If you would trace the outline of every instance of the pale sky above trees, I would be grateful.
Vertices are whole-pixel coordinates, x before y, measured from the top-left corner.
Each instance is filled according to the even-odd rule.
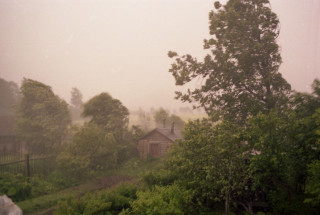
[[[213,0],[62,0],[0,0],[0,77],[8,81],[13,81],[20,84],[24,77],[36,80],[51,86],[54,92],[67,101],[70,101],[70,92],[73,87],[77,87],[82,93],[84,102],[102,92],[108,92],[130,109],[141,107],[145,108],[162,106],[170,108],[184,106],[181,102],[173,99],[175,90],[181,90],[174,85],[174,79],[168,71],[173,60],[167,57],[167,52],[171,50],[183,54],[190,54],[201,59],[205,52],[203,48],[203,39],[209,39],[208,26],[208,12],[213,9]],[[281,25],[281,30],[278,42],[281,47],[281,53],[283,61],[280,71],[295,90],[311,92],[310,85],[315,77],[320,78],[320,0],[271,0],[272,9],[278,15]]]

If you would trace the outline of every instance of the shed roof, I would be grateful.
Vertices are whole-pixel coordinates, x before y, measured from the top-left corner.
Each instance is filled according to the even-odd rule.
[[[175,141],[177,139],[181,139],[183,138],[181,133],[179,129],[174,129],[174,130],[172,133],[170,128],[155,128],[155,129],[151,131],[145,135],[141,138],[139,139],[143,139],[151,135],[152,133],[157,132],[161,134],[167,138],[172,141]]]

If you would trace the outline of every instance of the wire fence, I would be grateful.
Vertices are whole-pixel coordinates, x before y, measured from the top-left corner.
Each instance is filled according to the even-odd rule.
[[[47,175],[52,171],[54,170],[55,166],[55,158],[54,156],[42,155],[32,155],[20,153],[14,154],[1,154],[0,152],[0,174],[3,174],[5,172],[16,174],[20,173],[26,176],[31,176],[37,174]]]

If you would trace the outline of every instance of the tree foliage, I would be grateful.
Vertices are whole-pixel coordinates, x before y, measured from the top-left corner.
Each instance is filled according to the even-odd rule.
[[[70,115],[69,115],[67,103],[52,92],[51,87],[37,81],[29,79],[24,79],[21,86],[22,99],[19,103],[17,111],[17,120],[16,131],[19,139],[27,144],[31,153],[48,152],[61,144],[62,141],[66,134],[67,128],[70,123]]]
[[[169,121],[169,116],[170,116],[169,112],[162,108],[161,108],[155,112],[154,115],[154,120],[156,124],[157,127],[166,127],[166,123],[167,124],[171,123]]]
[[[178,116],[174,114],[169,115],[171,114],[169,112],[162,108],[158,109],[160,110],[155,111],[154,115],[154,119],[157,127],[168,127],[172,125],[173,122],[174,124],[174,126],[179,129],[183,129],[185,122]]]
[[[259,114],[251,119],[246,130],[248,145],[252,154],[250,161],[250,170],[255,188],[261,187],[267,197],[268,202],[275,213],[282,211],[289,213],[298,213],[298,208],[304,207],[303,201],[297,200],[297,196],[303,199],[303,194],[306,190],[306,181],[313,181],[308,179],[314,177],[309,175],[314,169],[312,163],[319,161],[319,148],[318,144],[320,136],[318,132],[320,124],[320,115],[317,110],[310,111],[314,108],[314,103],[310,101],[311,95],[305,94],[304,100],[300,97],[300,103],[295,105],[296,109],[289,109],[280,111],[273,110],[267,114]],[[308,110],[304,112],[300,112],[300,110]],[[314,185],[312,182],[307,185]],[[310,117],[311,112],[314,112]]]
[[[144,131],[148,131],[151,130],[152,125],[152,121],[151,118],[152,120],[151,114],[145,111],[140,107],[138,111],[137,110],[138,119],[138,123]]]
[[[13,82],[8,82],[5,80],[0,78],[0,130],[0,134],[7,135],[13,134],[13,130],[15,121],[15,108],[20,98],[20,93],[19,88],[17,84]]]
[[[126,160],[131,156],[137,154],[133,142],[134,136],[139,135],[138,133],[141,132],[138,127],[134,127],[130,132],[128,128],[129,116],[129,112],[127,108],[118,100],[113,98],[107,93],[102,93],[92,98],[86,103],[84,105],[83,116],[91,118],[90,123],[95,124],[107,134],[113,137],[115,141],[114,142],[117,146],[117,158],[120,163]]]
[[[77,108],[81,108],[81,107],[83,104],[82,98],[83,98],[82,94],[78,88],[74,87],[73,89],[72,87],[71,95],[71,99],[70,101],[72,106],[76,107]]]
[[[179,56],[174,52],[169,52],[168,56],[176,59],[169,71],[174,76],[177,85],[183,85],[196,78],[200,78],[204,80],[204,84],[199,88],[192,90],[189,89],[187,93],[177,92],[177,98],[183,101],[193,102],[205,108],[206,112],[215,119],[223,118],[244,123],[243,122],[249,117],[256,114],[260,111],[267,112],[273,108],[282,106],[286,97],[290,90],[290,86],[282,77],[278,70],[281,63],[281,58],[279,48],[276,42],[280,30],[277,15],[271,11],[268,0],[230,0],[223,6],[219,3],[215,3],[215,9],[209,13],[210,32],[211,38],[204,41],[204,48],[210,51],[210,54],[206,55],[202,63],[190,55]]]
[[[132,211],[127,214],[138,215],[153,215],[172,214],[181,215],[186,213],[186,211],[188,208],[188,204],[190,200],[190,193],[177,185],[175,183],[174,185],[161,187],[157,186],[152,190],[143,192],[144,191],[138,191],[136,200],[130,203]]]
[[[320,173],[319,175],[320,169],[320,158],[319,160],[320,154],[320,107],[319,107],[312,116],[310,121],[309,119],[308,121],[310,125],[311,123],[311,128],[308,133],[308,136],[311,136],[307,139],[309,144],[307,145],[312,144],[313,154],[314,154],[312,161],[308,164],[307,168],[306,187],[306,193],[310,195],[305,200],[306,203],[311,203],[311,205],[315,206],[320,207]]]
[[[310,203],[315,206],[319,206],[320,204],[320,161],[318,160],[314,160],[313,162],[308,165],[308,175],[309,175],[306,186],[306,192],[311,195],[310,196],[309,198],[306,198],[305,202],[308,203]]]
[[[172,114],[170,115],[170,119],[169,119],[171,123],[174,123],[174,127],[182,130],[184,128],[185,124],[185,123],[178,115]]]
[[[292,109],[294,109],[296,113],[299,118],[303,118],[308,117],[314,114],[316,109],[320,107],[320,80],[316,79],[315,79],[312,84],[312,93],[307,93],[295,92],[292,96],[291,101],[290,101]]]
[[[83,111],[83,103],[82,98],[83,98],[82,94],[78,88],[74,87],[71,91],[71,97],[70,102],[71,106],[69,107],[72,119],[73,123],[74,122],[81,119],[81,114]]]
[[[129,112],[127,108],[118,100],[113,98],[107,93],[102,93],[92,98],[86,103],[84,105],[83,116],[87,117],[91,117],[90,122],[96,124],[105,130],[105,131],[113,134],[117,141],[121,141],[123,137],[124,133],[128,128],[129,116]]]
[[[229,211],[230,203],[238,197],[245,188],[249,179],[248,171],[246,167],[246,151],[243,151],[240,128],[236,125],[228,122],[224,122],[216,125],[207,120],[190,122],[185,126],[184,139],[172,148],[170,157],[168,163],[168,167],[176,176],[183,175],[184,177],[178,180],[180,184],[188,189],[192,190],[193,197],[203,204],[207,204],[211,202],[224,200],[226,203],[226,210]]]
[[[74,132],[72,142],[67,147],[57,158],[57,162],[61,169],[67,172],[70,176],[75,178],[82,179],[93,175],[97,171],[106,169],[114,166],[117,162],[117,155],[119,147],[115,142],[115,140],[111,134],[106,133],[102,128],[97,125],[93,123],[85,123],[83,126],[74,128]]]
[[[0,104],[0,115],[13,115],[14,113],[14,105],[16,105],[17,104],[20,97],[20,93],[19,88],[17,84],[13,82],[9,82],[1,78],[0,79],[0,99],[1,97]]]

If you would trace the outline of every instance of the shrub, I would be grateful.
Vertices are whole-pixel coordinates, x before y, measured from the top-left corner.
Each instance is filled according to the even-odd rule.
[[[188,209],[188,204],[190,200],[190,196],[189,192],[185,190],[174,184],[175,185],[161,187],[156,185],[153,190],[143,191],[137,191],[137,199],[131,203],[131,211],[127,210],[127,211],[123,213],[132,214],[143,215],[178,214],[185,214]]]
[[[14,201],[20,201],[30,197],[31,195],[31,185],[28,181],[27,178],[20,174],[15,175],[10,173],[5,173],[2,175],[0,175],[0,195],[5,194],[9,197]]]
[[[56,211],[56,215],[73,214],[75,215],[80,214],[88,215],[95,214],[118,214],[124,209],[128,208],[130,205],[130,201],[135,200],[136,196],[137,187],[135,185],[123,184],[118,186],[115,190],[109,190],[109,189],[86,194],[80,198],[70,198],[65,201],[60,201],[58,204],[58,208]]]
[[[143,175],[143,180],[149,187],[157,185],[162,186],[173,184],[174,180],[175,180],[175,176],[169,172],[162,169],[158,170],[160,171],[150,171]]]

